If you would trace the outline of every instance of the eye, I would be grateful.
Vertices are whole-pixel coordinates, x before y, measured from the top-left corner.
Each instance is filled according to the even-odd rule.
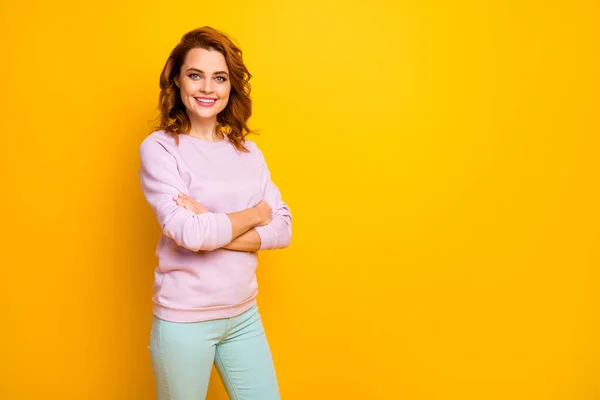
[[[193,73],[189,75],[190,78],[195,80],[200,78],[200,75],[195,73]]]
[[[221,83],[226,81],[227,79],[225,77],[221,76],[217,76],[215,79],[219,81],[217,82],[221,82]]]

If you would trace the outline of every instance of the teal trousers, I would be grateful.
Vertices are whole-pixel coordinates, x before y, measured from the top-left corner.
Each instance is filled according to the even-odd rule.
[[[165,321],[153,316],[149,347],[154,374],[158,400],[205,400],[213,362],[231,400],[280,400],[280,394],[271,354],[257,305],[247,311],[235,317],[194,323],[181,323]]]

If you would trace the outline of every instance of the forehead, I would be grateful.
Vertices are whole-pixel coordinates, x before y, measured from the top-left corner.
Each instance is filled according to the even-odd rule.
[[[227,65],[224,56],[219,51],[213,50],[208,50],[201,48],[196,48],[189,50],[185,57],[182,69],[196,68],[205,72],[218,71],[228,71]]]

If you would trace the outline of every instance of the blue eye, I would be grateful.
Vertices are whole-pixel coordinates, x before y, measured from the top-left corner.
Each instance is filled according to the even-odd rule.
[[[188,76],[193,79],[197,79],[200,78],[200,75],[195,73],[191,74]]]
[[[221,82],[221,83],[226,81],[226,80],[223,76],[219,76],[214,79],[221,79],[217,82]]]

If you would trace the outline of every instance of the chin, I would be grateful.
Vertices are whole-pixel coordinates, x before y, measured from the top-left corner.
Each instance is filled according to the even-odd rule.
[[[194,113],[197,118],[202,119],[211,119],[217,116],[218,112],[197,112],[195,113]]]

